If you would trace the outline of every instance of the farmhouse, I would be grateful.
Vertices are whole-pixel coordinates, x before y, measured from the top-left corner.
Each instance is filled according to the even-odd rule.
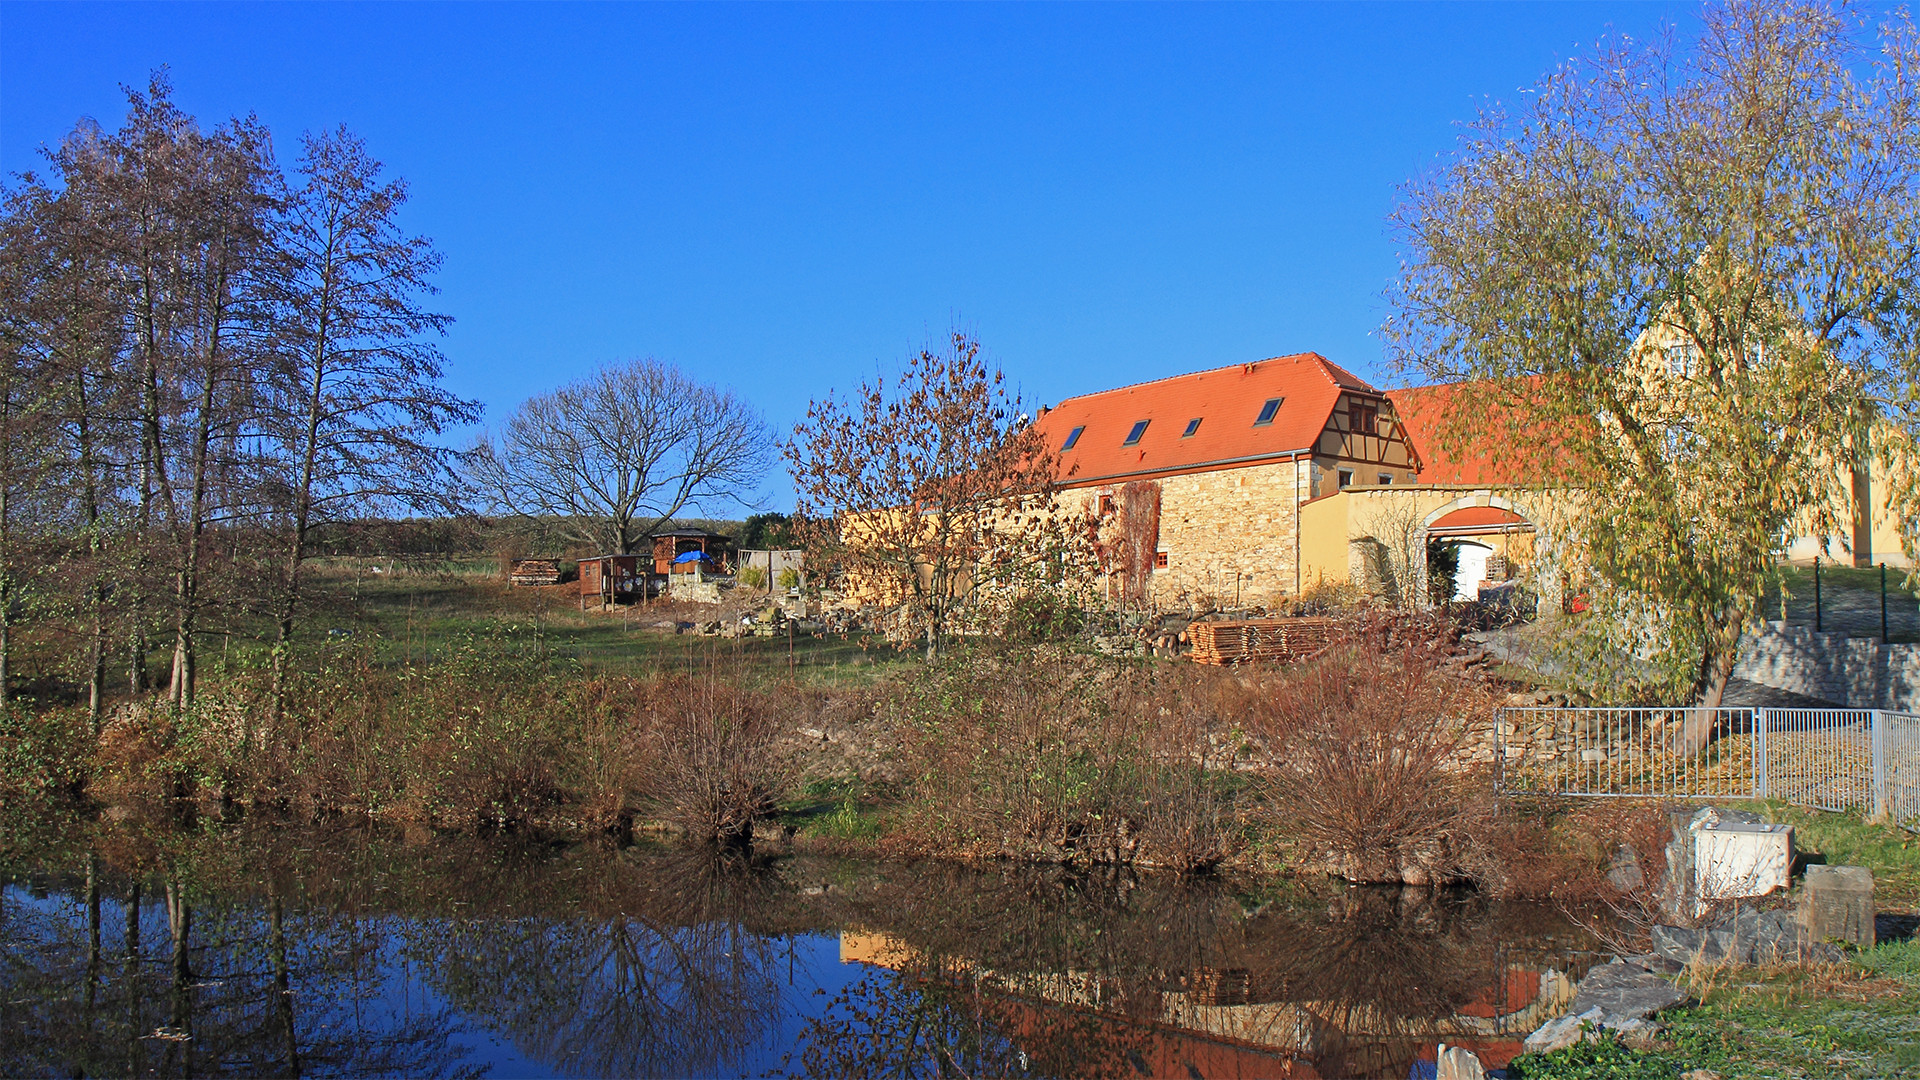
[[[1304,353],[1182,375],[1069,399],[1042,411],[1034,423],[1060,458],[1061,507],[1097,520],[1104,596],[1120,605],[1162,608],[1268,605],[1325,584],[1356,584],[1371,593],[1422,606],[1434,599],[1475,597],[1484,586],[1525,579],[1546,604],[1563,600],[1555,555],[1577,510],[1577,495],[1554,487],[1553,447],[1526,431],[1505,436],[1512,444],[1449,452],[1439,432],[1458,388],[1441,386],[1384,392],[1317,354]],[[1853,527],[1842,536],[1785,538],[1787,556],[1906,566],[1885,494],[1889,480],[1878,460],[1837,466],[1851,475]],[[1450,546],[1459,559],[1453,582],[1428,582],[1427,554],[1433,540]]]
[[[1068,399],[1038,415],[1035,422],[1059,457],[1063,504],[1099,519],[1106,564],[1103,586],[1115,601],[1170,607],[1271,603],[1302,591],[1312,581],[1301,528],[1307,504],[1348,489],[1396,487],[1416,483],[1421,463],[1390,398],[1372,385],[1313,352],[1203,371]],[[1346,579],[1346,555],[1341,550],[1339,577]]]

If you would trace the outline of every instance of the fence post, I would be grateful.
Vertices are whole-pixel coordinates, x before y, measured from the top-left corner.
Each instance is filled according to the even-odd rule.
[[[1768,798],[1767,752],[1767,731],[1769,720],[1769,709],[1762,707],[1754,709],[1753,737],[1754,773],[1754,793],[1757,798]]]
[[[1887,743],[1889,727],[1885,711],[1876,709],[1872,713],[1871,739],[1872,755],[1872,768],[1870,810],[1870,820],[1885,821],[1891,810],[1887,787]]]
[[[1505,730],[1510,712],[1503,708],[1496,711],[1495,744],[1495,766],[1494,789],[1496,794],[1504,794],[1504,767],[1507,736]]]

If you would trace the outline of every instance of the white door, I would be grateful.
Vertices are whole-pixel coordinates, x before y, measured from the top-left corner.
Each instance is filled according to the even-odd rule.
[[[1455,577],[1455,589],[1454,600],[1477,600],[1479,583],[1485,580],[1488,560],[1493,553],[1492,548],[1470,541],[1459,543],[1457,547],[1458,561]]]

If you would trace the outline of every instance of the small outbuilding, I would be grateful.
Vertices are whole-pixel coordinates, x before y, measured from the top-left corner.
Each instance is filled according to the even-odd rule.
[[[734,541],[726,535],[698,529],[684,528],[653,535],[653,573],[663,576],[679,573],[691,574],[699,572],[710,574],[730,573]]]
[[[609,554],[580,559],[578,565],[582,609],[586,608],[591,598],[597,598],[602,607],[645,599],[647,583],[642,554]]]

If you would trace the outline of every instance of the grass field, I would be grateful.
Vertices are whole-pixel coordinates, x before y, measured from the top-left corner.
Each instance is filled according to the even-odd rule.
[[[368,559],[332,559],[317,563],[315,577],[330,600],[304,624],[303,645],[358,639],[370,642],[382,660],[395,663],[429,662],[460,641],[510,628],[533,637],[553,656],[577,661],[587,674],[638,674],[716,662],[832,683],[870,681],[879,670],[901,661],[902,656],[879,639],[862,636],[712,637],[653,628],[660,622],[700,623],[752,610],[751,598],[743,597],[720,608],[657,601],[605,611],[581,611],[575,583],[543,588],[510,588],[501,581],[491,559],[410,563]]]

